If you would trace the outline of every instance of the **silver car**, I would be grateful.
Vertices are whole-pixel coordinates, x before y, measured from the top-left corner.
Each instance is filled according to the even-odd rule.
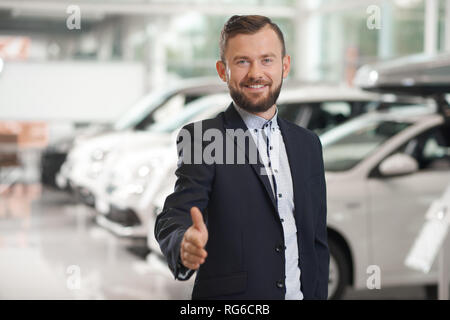
[[[424,216],[432,202],[439,197],[450,181],[450,125],[442,114],[406,109],[402,111],[385,113],[379,112],[363,115],[326,133],[321,136],[326,174],[327,188],[329,245],[331,254],[329,291],[330,297],[340,297],[348,284],[358,288],[366,288],[368,267],[377,266],[381,272],[382,286],[436,283],[437,275],[434,266],[428,275],[405,267],[404,261],[425,220]]]

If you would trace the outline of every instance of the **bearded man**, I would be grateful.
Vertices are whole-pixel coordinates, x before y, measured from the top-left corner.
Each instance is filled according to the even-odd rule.
[[[192,138],[189,152],[181,151],[174,192],[168,196],[155,224],[155,236],[176,279],[185,280],[197,273],[192,294],[192,299],[327,299],[329,267],[326,220],[326,191],[321,143],[314,133],[278,117],[276,102],[290,69],[290,57],[286,52],[283,34],[277,25],[263,15],[232,16],[224,25],[220,40],[220,59],[216,64],[218,75],[227,84],[233,101],[227,109],[216,117],[201,122],[202,132],[212,129],[219,130],[225,139],[232,139],[235,143],[223,147],[224,154],[245,152],[245,160],[252,159],[251,150],[257,150],[257,162],[245,161],[245,163],[209,162],[194,163],[183,156],[203,151],[208,144],[194,130],[195,124],[189,124],[183,128]],[[230,132],[239,131],[247,132],[247,144],[237,141]],[[257,148],[245,148],[250,144]]]

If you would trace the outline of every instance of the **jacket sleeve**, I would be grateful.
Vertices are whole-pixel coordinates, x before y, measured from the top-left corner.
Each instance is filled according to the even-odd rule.
[[[194,159],[194,154],[202,152],[203,148],[201,132],[194,134],[194,124],[190,124],[182,128],[177,138],[177,147],[179,159],[178,163],[178,167],[175,173],[177,177],[175,185],[174,192],[167,197],[164,204],[163,210],[156,219],[154,233],[162,252],[166,258],[170,269],[176,279],[183,280],[187,280],[194,274],[194,270],[188,269],[181,264],[180,254],[180,247],[183,236],[185,232],[192,224],[190,209],[194,206],[198,207],[203,214],[205,223],[207,224],[207,214],[206,210],[214,177],[214,165],[208,165],[203,163],[195,164]]]
[[[319,182],[317,186],[319,188],[318,193],[320,197],[320,206],[318,212],[319,213],[316,221],[315,232],[315,248],[318,260],[319,267],[318,274],[318,282],[315,294],[316,299],[327,299],[328,295],[329,265],[329,261],[330,257],[329,254],[327,230],[327,205],[326,188],[323,159],[322,146],[319,138],[316,136],[317,143],[316,144],[316,156],[314,159],[318,161],[319,170],[318,175],[318,180]]]

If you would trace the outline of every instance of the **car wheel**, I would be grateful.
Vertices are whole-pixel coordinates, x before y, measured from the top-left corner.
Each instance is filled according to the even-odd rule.
[[[333,300],[337,300],[342,298],[347,287],[349,283],[349,278],[350,272],[349,263],[344,252],[343,251],[340,246],[330,239],[329,240],[330,262],[329,267],[328,299]]]

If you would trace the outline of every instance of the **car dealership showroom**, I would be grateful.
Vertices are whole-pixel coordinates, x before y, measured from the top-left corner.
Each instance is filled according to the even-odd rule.
[[[271,255],[280,266],[293,260],[291,242],[271,248],[269,252],[254,248],[249,259],[242,250],[254,247],[249,232],[258,234],[262,248],[273,234],[281,235],[296,224],[298,266],[304,298],[309,298],[308,282],[314,275],[307,260],[325,261],[329,268],[321,268],[320,274],[328,274],[323,298],[338,300],[449,300],[450,251],[450,0],[28,0],[0,0],[0,299],[53,300],[190,300],[195,292],[220,293],[221,299],[252,287],[255,273],[272,279],[272,266],[264,257]],[[187,164],[181,161],[177,140],[184,125],[246,111],[231,104],[233,91],[246,101],[259,101],[269,83],[284,80],[275,106],[279,126],[288,123],[321,145],[323,160],[316,163],[326,184],[307,181],[291,168],[296,211],[286,223],[281,216],[284,197],[268,190],[284,190],[275,173],[265,187],[250,170],[236,176],[225,176],[218,167],[228,164]],[[233,182],[241,197],[250,201],[230,217],[240,214],[243,222],[234,229],[225,224],[218,226],[212,209],[204,216],[209,238],[203,245],[209,255],[186,279],[173,269],[188,268],[182,254],[187,237],[176,228],[179,237],[168,237],[175,212],[200,231],[192,210],[174,209],[179,202],[201,203],[194,191],[203,187],[202,203],[226,203],[236,209],[240,199],[213,192],[222,180]],[[265,16],[278,26],[284,36],[286,55],[272,54],[230,56],[253,45],[255,54],[266,42],[237,40],[254,39],[264,32],[281,39],[271,28],[231,34],[222,53],[221,32],[233,16]],[[283,78],[233,88],[238,72],[249,72],[241,78],[263,81],[275,67],[284,66]],[[319,210],[302,210],[302,201],[316,203],[318,184],[327,188]],[[329,252],[325,260],[307,248],[306,234]],[[307,143],[295,139],[285,143],[303,155],[311,153]],[[236,276],[217,279],[211,276],[213,262],[218,265],[216,275],[231,269]],[[275,215],[267,218],[253,204],[266,202]],[[228,243],[220,252],[214,252],[217,233]],[[284,280],[271,282],[272,289],[287,292]],[[212,167],[215,173],[207,190],[203,184]],[[260,271],[243,270],[241,266],[257,264]],[[217,264],[219,255],[237,258]],[[263,221],[272,223],[277,232],[267,231]],[[286,287],[291,287],[292,274],[286,272]],[[281,207],[270,207],[269,193]],[[328,242],[318,239],[321,225]],[[196,165],[209,170],[192,173]]]

